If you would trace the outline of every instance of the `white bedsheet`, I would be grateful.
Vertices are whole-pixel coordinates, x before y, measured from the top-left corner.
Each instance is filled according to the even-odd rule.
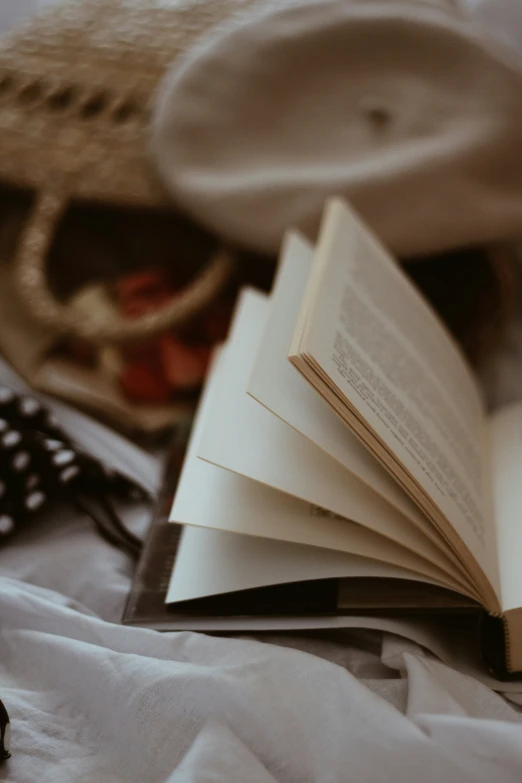
[[[0,552],[0,694],[12,718],[12,759],[0,768],[0,780],[16,783],[114,783],[129,781],[156,783],[292,783],[348,781],[424,781],[522,781],[522,727],[516,701],[522,703],[521,687],[511,686],[506,699],[476,678],[443,664],[415,642],[395,634],[361,628],[313,639],[306,637],[270,637],[275,644],[181,633],[164,635],[117,625],[132,575],[127,557],[103,543],[86,520],[64,509],[31,528]],[[496,381],[498,399],[522,397],[521,329],[513,337]],[[0,0],[0,29],[49,0]],[[147,471],[153,483],[155,466],[150,462]],[[486,3],[471,0],[482,12]]]
[[[217,639],[195,634],[166,634],[121,627],[96,618],[80,605],[58,594],[4,576],[0,580],[0,662],[2,694],[13,718],[13,758],[0,774],[0,780],[47,783],[143,781],[170,781],[228,783],[331,781],[520,781],[522,774],[522,730],[517,713],[490,689],[423,655],[419,649],[401,650],[401,641],[385,636],[379,658],[370,636],[353,637],[343,649],[344,667],[304,652],[251,641]],[[396,667],[401,667],[405,679],[393,679]]]

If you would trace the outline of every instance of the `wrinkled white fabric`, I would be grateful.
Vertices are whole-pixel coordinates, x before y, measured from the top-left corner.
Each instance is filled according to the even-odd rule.
[[[442,780],[461,781],[520,780],[522,769],[522,726],[515,710],[483,686],[424,656],[421,650],[403,652],[401,664],[408,683],[406,715],[371,690],[346,669],[308,653],[250,641],[212,638],[190,633],[164,634],[107,623],[82,611],[57,594],[4,577],[0,579],[0,667],[3,696],[13,719],[13,755],[3,779],[18,781],[152,781],[243,781]]]

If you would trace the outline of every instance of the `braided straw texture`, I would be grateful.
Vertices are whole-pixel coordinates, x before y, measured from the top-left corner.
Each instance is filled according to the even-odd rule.
[[[35,206],[23,233],[14,266],[15,283],[21,300],[33,317],[43,325],[99,342],[140,338],[176,325],[202,309],[218,292],[228,277],[232,265],[227,252],[218,253],[189,288],[163,309],[136,320],[89,318],[55,299],[46,282],[46,258],[58,224],[71,199],[153,208],[169,203],[150,166],[147,151],[149,117],[158,85],[165,70],[207,31],[248,11],[254,0],[70,0],[52,8],[2,40],[0,47],[0,182],[16,187],[29,188],[37,193]]]
[[[166,68],[206,32],[221,22],[244,12],[253,0],[70,0],[52,8],[0,41],[0,181],[37,190],[55,173],[75,173],[73,194],[80,198],[146,206],[165,202],[165,196],[147,161],[148,121],[157,86]]]

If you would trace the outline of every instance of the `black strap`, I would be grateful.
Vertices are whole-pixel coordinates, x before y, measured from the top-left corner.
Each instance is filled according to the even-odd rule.
[[[127,530],[116,512],[113,500],[117,498],[138,501],[150,500],[147,493],[134,482],[93,457],[77,446],[61,427],[55,416],[37,399],[0,386],[0,541],[56,502],[66,500],[90,516],[105,539],[134,555],[138,555],[142,543],[131,531]]]
[[[11,757],[10,749],[11,745],[11,728],[9,716],[3,703],[0,699],[0,761],[3,761]]]

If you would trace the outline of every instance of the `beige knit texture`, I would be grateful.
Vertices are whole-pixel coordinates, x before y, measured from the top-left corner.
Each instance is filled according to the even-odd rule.
[[[325,199],[334,194],[349,200],[396,255],[408,257],[518,236],[522,226],[522,74],[488,39],[486,34],[447,6],[399,0],[314,0],[242,23],[210,41],[174,67],[165,79],[155,110],[152,146],[158,170],[178,204],[226,239],[256,250],[276,252],[285,229],[295,226],[314,238]]]

